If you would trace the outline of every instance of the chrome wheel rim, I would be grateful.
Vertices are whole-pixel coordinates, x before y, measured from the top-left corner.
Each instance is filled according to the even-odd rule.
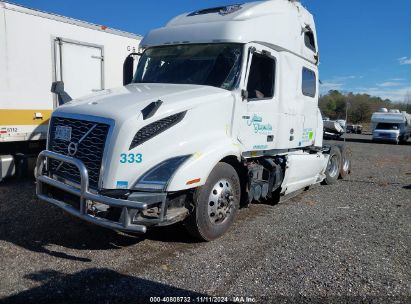
[[[350,161],[348,159],[344,159],[343,166],[343,170],[344,172],[348,172],[349,168]]]
[[[339,170],[338,165],[338,159],[337,155],[332,155],[328,163],[327,169],[328,173],[331,177],[333,177],[337,175]]]
[[[208,203],[208,214],[210,221],[214,224],[221,224],[225,222],[229,217],[232,211],[233,207],[234,197],[233,192],[233,188],[230,182],[226,179],[220,179],[212,188],[209,196]]]

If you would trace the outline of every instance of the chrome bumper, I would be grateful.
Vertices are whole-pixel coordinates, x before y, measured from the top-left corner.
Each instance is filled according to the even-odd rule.
[[[118,199],[89,192],[89,183],[88,172],[83,162],[77,159],[45,150],[40,153],[37,160],[36,175],[37,184],[36,187],[36,194],[40,199],[55,205],[61,208],[67,212],[75,216],[84,220],[107,228],[125,231],[145,233],[147,228],[143,225],[131,224],[130,209],[145,210],[152,205],[158,204],[158,200],[152,199],[150,202],[150,194],[146,194],[147,202],[142,202]],[[79,188],[61,182],[43,174],[44,165],[47,158],[51,158],[56,160],[74,165],[79,170],[81,183]],[[113,207],[122,208],[121,222],[117,222],[88,214],[88,201],[101,203]],[[44,184],[54,187],[76,196],[80,198],[80,208],[78,209],[71,205],[51,197],[44,191]],[[156,196],[159,194],[153,194],[153,198]]]
[[[399,141],[399,137],[397,136],[392,136],[394,137],[388,136],[379,136],[379,135],[377,136],[373,135],[371,140],[378,141],[384,142],[382,141],[389,142],[397,142]]]

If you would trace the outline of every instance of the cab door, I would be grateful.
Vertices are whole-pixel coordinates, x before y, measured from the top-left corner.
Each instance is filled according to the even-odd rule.
[[[274,50],[258,44],[250,44],[248,51],[248,59],[246,67],[246,75],[243,84],[243,95],[244,99],[242,108],[243,114],[239,122],[239,133],[237,138],[243,147],[243,151],[249,151],[268,150],[273,148],[275,140],[274,136],[275,132],[275,116],[277,104],[278,93],[276,88],[278,69],[277,61],[278,55]]]

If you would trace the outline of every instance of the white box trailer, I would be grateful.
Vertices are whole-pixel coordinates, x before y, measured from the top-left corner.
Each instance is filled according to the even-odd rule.
[[[53,14],[47,13],[0,1],[0,179],[14,172],[15,155],[26,155],[32,153],[45,143],[49,118],[52,112],[58,105],[57,97],[49,91],[53,81],[63,81],[66,90],[73,99],[108,88],[121,86],[123,82],[123,65],[126,57],[131,53],[138,51],[141,36]]]

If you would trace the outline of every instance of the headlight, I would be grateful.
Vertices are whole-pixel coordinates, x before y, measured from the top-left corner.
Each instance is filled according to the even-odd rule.
[[[166,186],[176,170],[178,169],[180,165],[186,161],[191,155],[186,155],[184,156],[175,157],[164,161],[154,167],[145,173],[136,183],[133,188],[136,190],[165,190]]]

